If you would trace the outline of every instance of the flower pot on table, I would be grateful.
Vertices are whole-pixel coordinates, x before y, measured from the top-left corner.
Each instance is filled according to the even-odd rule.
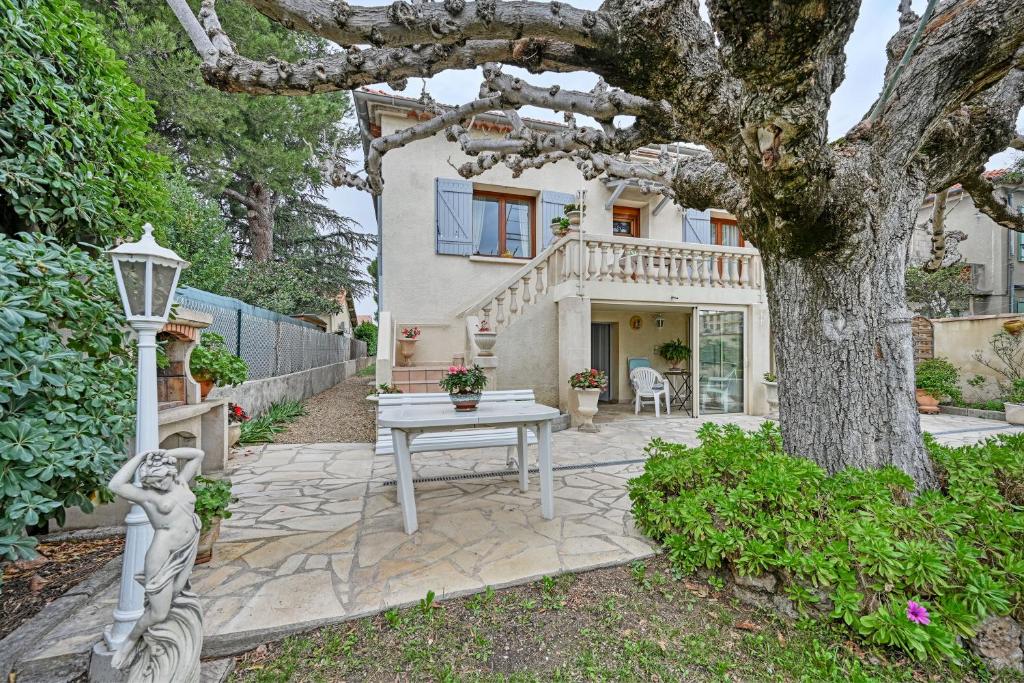
[[[481,397],[480,391],[473,393],[449,393],[450,399],[454,405],[457,412],[468,412],[476,410]]]

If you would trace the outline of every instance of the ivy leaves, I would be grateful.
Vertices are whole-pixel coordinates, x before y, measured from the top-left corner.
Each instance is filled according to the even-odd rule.
[[[644,532],[663,543],[671,561],[682,570],[729,568],[743,576],[773,575],[783,593],[801,613],[811,610],[845,625],[871,643],[900,649],[918,658],[934,657],[958,661],[963,654],[956,637],[972,637],[974,626],[987,616],[1024,612],[1024,488],[1024,435],[1011,435],[963,448],[945,448],[926,436],[927,447],[945,482],[945,490],[924,492],[911,500],[914,482],[898,469],[848,470],[829,477],[811,461],[782,453],[777,428],[769,422],[759,431],[746,433],[734,426],[703,425],[699,433],[701,446],[692,448],[655,439],[648,446],[645,473],[629,483],[635,521]],[[931,623],[915,623],[906,616],[909,600],[932,612]]]
[[[33,541],[21,538],[22,528],[56,518],[62,522],[65,508],[78,506],[88,511],[96,500],[110,496],[103,489],[131,433],[134,408],[134,367],[125,336],[125,326],[109,262],[73,247],[61,247],[52,237],[23,234],[17,240],[0,236],[0,556],[12,558],[29,554]]]

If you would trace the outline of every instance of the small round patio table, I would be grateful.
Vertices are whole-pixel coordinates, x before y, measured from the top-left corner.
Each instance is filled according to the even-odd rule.
[[[671,390],[671,394],[670,401],[672,406],[683,410],[692,417],[692,408],[687,408],[688,402],[692,407],[692,384],[691,373],[686,370],[670,368],[663,373],[669,383]]]

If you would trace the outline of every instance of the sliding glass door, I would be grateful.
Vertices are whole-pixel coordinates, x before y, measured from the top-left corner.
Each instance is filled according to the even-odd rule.
[[[698,323],[699,347],[699,372],[698,397],[701,414],[744,413],[744,313],[740,311],[724,311],[700,310]]]

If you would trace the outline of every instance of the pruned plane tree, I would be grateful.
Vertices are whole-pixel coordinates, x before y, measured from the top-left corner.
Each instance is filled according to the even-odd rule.
[[[785,450],[811,458],[832,472],[847,467],[898,466],[924,487],[934,486],[936,476],[923,448],[915,405],[909,311],[905,302],[904,275],[915,214],[924,196],[961,182],[982,211],[1010,230],[1024,231],[1024,217],[1010,209],[980,172],[989,156],[1021,142],[1014,125],[1024,99],[1024,2],[1013,0],[931,0],[921,17],[903,0],[899,3],[900,27],[888,42],[884,88],[860,121],[842,138],[829,143],[826,126],[831,97],[844,78],[845,48],[860,10],[859,0],[707,0],[708,19],[702,18],[697,0],[607,0],[594,12],[565,3],[522,0],[403,2],[366,8],[338,0],[247,0],[257,10],[290,29],[331,40],[339,50],[319,60],[296,63],[245,58],[218,21],[214,0],[205,0],[195,15],[184,0],[168,0],[204,61],[203,78],[226,92],[300,97],[383,82],[402,90],[409,78],[482,66],[483,78],[478,99],[451,108],[431,104],[434,116],[374,141],[360,173],[335,165],[332,182],[381,191],[381,159],[388,151],[445,131],[472,159],[458,169],[467,178],[501,163],[520,173],[558,160],[573,159],[585,175],[634,179],[690,208],[720,207],[736,214],[762,257],[779,375],[781,424]],[[533,73],[587,71],[602,79],[591,92],[537,86],[502,71],[514,65]],[[569,124],[560,132],[540,132],[523,123],[516,111],[528,105],[565,113]],[[496,110],[506,113],[512,129],[505,137],[482,138],[466,134],[473,115]],[[638,162],[628,154],[639,146],[694,143],[704,150],[694,155]],[[597,125],[576,124],[575,114],[589,116]]]

